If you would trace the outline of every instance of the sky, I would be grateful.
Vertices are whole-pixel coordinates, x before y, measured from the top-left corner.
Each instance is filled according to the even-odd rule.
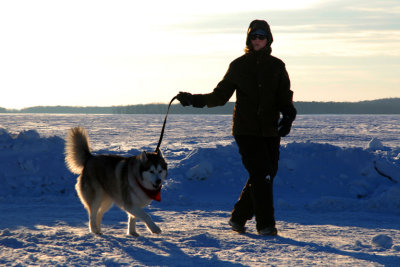
[[[400,0],[282,0],[278,1],[254,0],[247,4],[242,1],[177,1],[104,1],[70,0],[66,1],[50,0],[1,0],[0,5],[0,107],[14,109],[36,106],[112,106],[157,103],[167,103],[180,91],[195,93],[210,93],[227,71],[230,62],[243,54],[248,26],[253,19],[263,19],[269,22],[274,39],[271,53],[285,62],[290,78],[295,101],[360,101],[400,96]]]

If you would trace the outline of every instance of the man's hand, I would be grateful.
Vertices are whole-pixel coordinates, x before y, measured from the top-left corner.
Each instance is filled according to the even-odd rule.
[[[177,94],[177,99],[179,100],[182,106],[188,106],[192,105],[193,101],[193,95],[187,92],[179,92],[178,96]]]
[[[284,137],[288,135],[290,132],[292,124],[292,120],[291,120],[287,117],[283,117],[280,121],[278,125],[278,134],[280,137]]]

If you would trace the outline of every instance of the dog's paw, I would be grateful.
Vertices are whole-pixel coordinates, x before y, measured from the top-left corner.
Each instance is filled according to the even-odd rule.
[[[99,231],[97,232],[92,232],[94,231],[90,232],[94,235],[98,236],[102,236],[103,234],[103,233]]]
[[[162,231],[161,230],[159,227],[154,228],[156,229],[152,229],[152,233],[157,234],[161,234]]]
[[[134,237],[139,237],[140,235],[136,232],[129,232],[128,235],[130,235]]]

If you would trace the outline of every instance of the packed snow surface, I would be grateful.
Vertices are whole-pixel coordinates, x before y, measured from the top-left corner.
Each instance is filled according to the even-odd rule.
[[[89,132],[93,153],[118,154],[127,156],[156,149],[164,115],[65,115],[1,114],[0,119],[0,265],[11,266],[210,266],[400,266],[400,116],[349,115],[299,115],[289,136],[282,139],[279,170],[274,182],[274,194],[278,237],[264,237],[257,235],[254,219],[247,223],[247,234],[238,234],[231,231],[227,223],[232,208],[247,178],[237,147],[231,135],[231,116],[217,115],[170,115],[161,149],[169,164],[169,175],[162,191],[162,201],[152,203],[146,210],[163,231],[160,235],[151,234],[141,221],[137,224],[140,237],[126,236],[127,219],[125,213],[115,207],[105,214],[103,221],[103,236],[89,234],[87,214],[76,195],[74,187],[77,177],[66,169],[64,161],[64,139],[69,129],[76,126],[84,126]]]

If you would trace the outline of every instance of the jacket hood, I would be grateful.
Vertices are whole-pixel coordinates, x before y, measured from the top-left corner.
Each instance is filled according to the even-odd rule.
[[[261,30],[265,32],[267,37],[267,46],[271,46],[271,45],[273,41],[273,37],[270,28],[269,24],[264,20],[253,20],[250,24],[247,31],[246,45],[249,46],[250,44],[250,40],[249,38],[250,34],[251,34],[258,30]]]

